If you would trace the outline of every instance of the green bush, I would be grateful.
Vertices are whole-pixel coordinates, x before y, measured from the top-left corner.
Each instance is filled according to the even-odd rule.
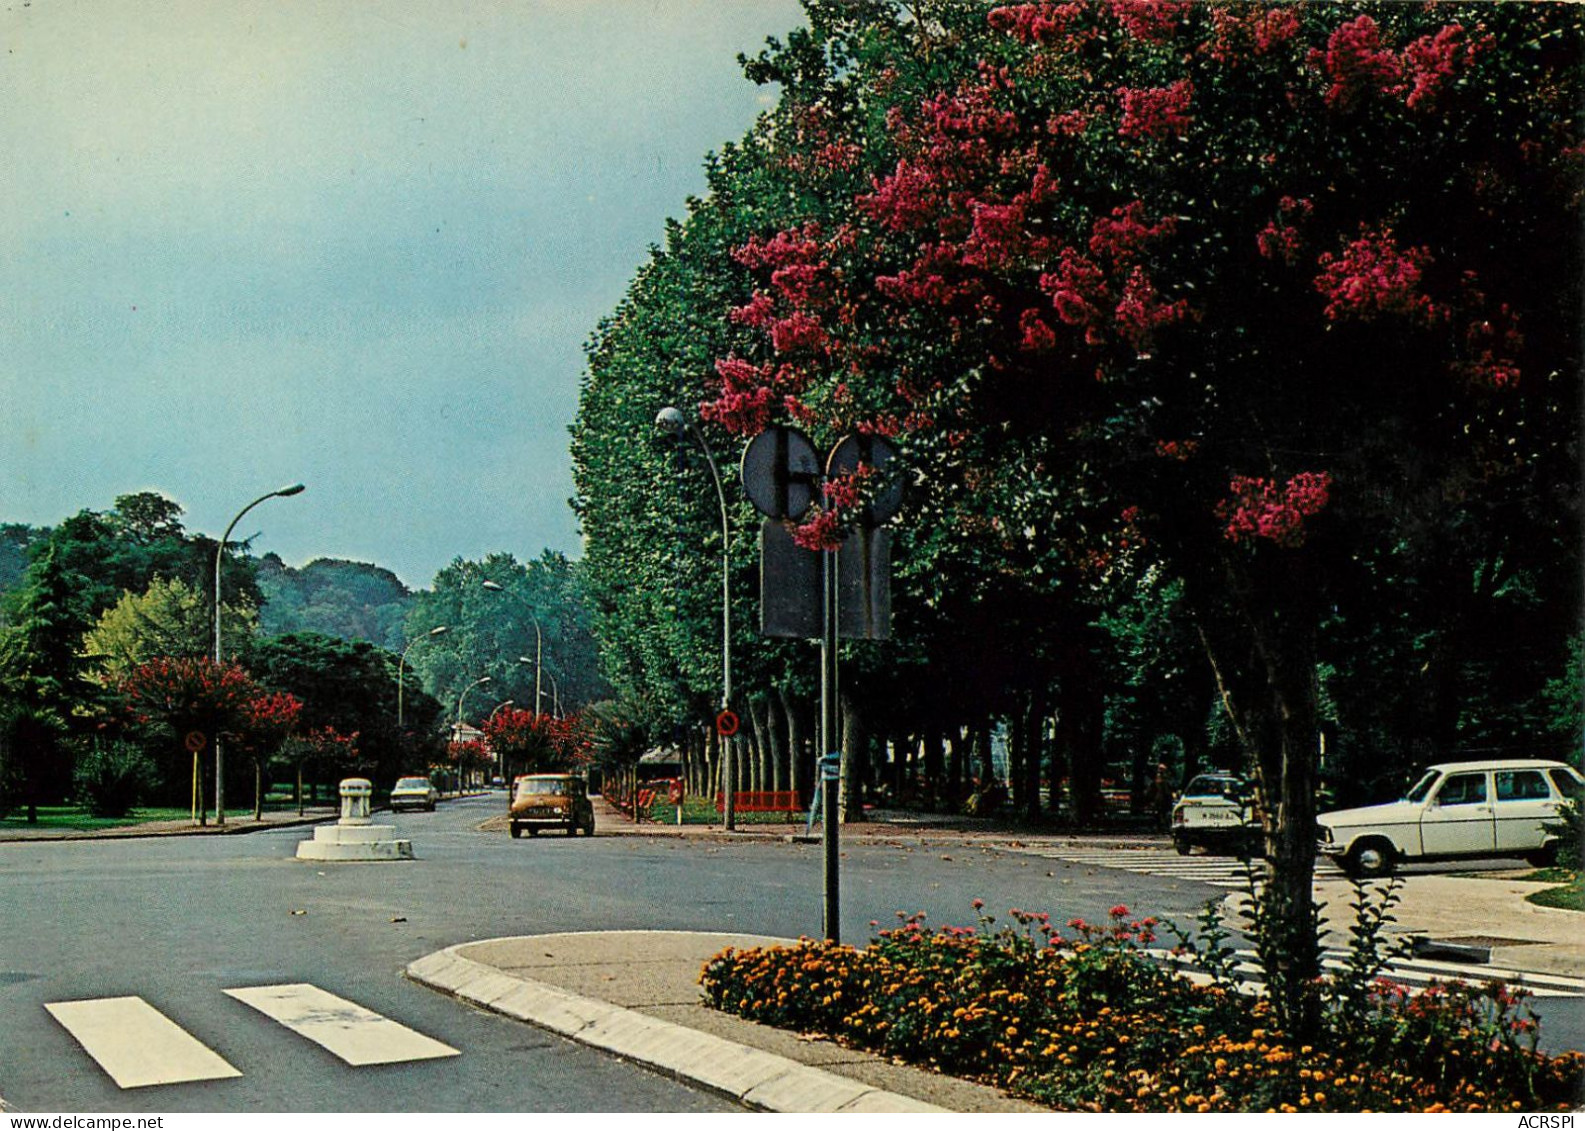
[[[97,742],[79,758],[74,774],[76,797],[80,805],[95,817],[122,817],[128,815],[142,799],[145,791],[155,772],[154,764],[137,745],[123,741]]]
[[[1544,824],[1545,830],[1556,837],[1554,859],[1558,866],[1576,871],[1585,868],[1585,809],[1578,800],[1567,800],[1561,806],[1559,811],[1560,821]]]

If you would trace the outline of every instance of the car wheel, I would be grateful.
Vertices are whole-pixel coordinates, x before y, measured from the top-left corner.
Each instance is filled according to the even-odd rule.
[[[1192,850],[1192,845],[1186,837],[1176,836],[1173,839],[1173,844],[1176,851],[1180,856],[1186,856],[1190,854]]]
[[[514,823],[510,825],[510,834],[513,839],[518,839],[521,837],[522,831],[521,827]]]
[[[1395,863],[1393,850],[1388,842],[1378,839],[1369,839],[1352,846],[1342,860],[1343,869],[1350,877],[1364,879],[1374,878],[1390,874]]]

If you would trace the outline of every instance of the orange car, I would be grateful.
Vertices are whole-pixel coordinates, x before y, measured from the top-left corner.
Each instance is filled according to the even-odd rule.
[[[574,774],[555,773],[517,776],[513,782],[509,801],[510,831],[512,838],[519,838],[525,830],[533,837],[541,828],[559,828],[574,836],[580,829],[587,836],[593,836],[595,829],[594,812],[583,777]]]

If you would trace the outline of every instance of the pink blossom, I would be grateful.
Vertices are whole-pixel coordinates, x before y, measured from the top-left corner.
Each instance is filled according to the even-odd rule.
[[[1108,257],[1115,265],[1130,261],[1152,241],[1168,236],[1175,231],[1176,221],[1171,217],[1164,218],[1153,225],[1145,222],[1143,201],[1136,200],[1127,205],[1113,210],[1109,216],[1096,219],[1093,224],[1089,247],[1093,255]]]
[[[1025,3],[994,8],[988,13],[987,22],[993,29],[1013,37],[1028,45],[1047,45],[1057,42],[1067,30],[1069,25],[1084,15],[1085,5],[1081,3],[1054,4],[1050,3]]]
[[[1297,548],[1303,545],[1306,535],[1304,520],[1320,512],[1329,503],[1332,476],[1325,472],[1301,472],[1280,487],[1272,480],[1256,477],[1234,476],[1230,482],[1229,497],[1217,505],[1216,514],[1225,521],[1224,536],[1235,543],[1248,538],[1263,538],[1285,548]]]
[[[767,293],[760,291],[755,291],[749,303],[739,307],[732,308],[729,313],[729,318],[733,323],[757,327],[762,327],[768,324],[771,319],[775,300]]]
[[[1130,275],[1115,313],[1118,330],[1124,339],[1138,351],[1143,352],[1149,349],[1156,331],[1183,320],[1190,313],[1187,301],[1167,302],[1163,300],[1143,268],[1136,267]]]
[[[1027,308],[1020,317],[1019,327],[1022,334],[1021,349],[1030,352],[1044,352],[1055,348],[1057,342],[1056,335],[1041,317],[1038,311]]]
[[[1172,38],[1184,13],[1193,6],[1188,0],[1110,0],[1108,6],[1114,18],[1134,37],[1150,43],[1162,43]]]
[[[1395,93],[1399,88],[1402,68],[1398,59],[1391,51],[1381,48],[1380,28],[1370,16],[1362,15],[1338,27],[1329,38],[1326,52],[1313,54],[1322,62],[1332,84],[1324,97],[1328,105],[1340,111],[1352,110],[1367,95],[1375,93]]]
[[[1440,92],[1456,74],[1461,61],[1466,64],[1473,58],[1476,49],[1464,43],[1464,30],[1461,25],[1451,24],[1441,29],[1433,36],[1424,36],[1410,43],[1403,52],[1404,69],[1411,81],[1406,103],[1410,110],[1430,109]]]
[[[773,348],[777,353],[796,352],[818,352],[824,349],[828,341],[826,331],[814,317],[802,312],[797,312],[786,318],[770,322],[769,329]]]
[[[1191,80],[1182,79],[1168,87],[1139,89],[1119,88],[1117,92],[1122,104],[1123,116],[1118,132],[1120,136],[1157,139],[1172,136],[1182,136],[1193,122],[1192,116],[1188,112],[1194,92]]]
[[[1042,275],[1039,281],[1040,288],[1051,297],[1053,307],[1061,321],[1069,325],[1095,327],[1101,318],[1100,305],[1109,301],[1104,274],[1097,264],[1070,248],[1063,251],[1056,271]]]
[[[1428,247],[1399,249],[1389,228],[1374,232],[1363,230],[1360,238],[1348,244],[1340,257],[1327,252],[1318,259],[1322,270],[1314,281],[1315,288],[1328,298],[1325,314],[1333,322],[1352,318],[1367,322],[1383,315],[1399,315],[1427,325],[1440,319],[1445,312],[1420,290],[1424,268],[1433,261]]]
[[[1278,218],[1270,222],[1257,236],[1257,245],[1262,256],[1269,259],[1279,259],[1291,266],[1297,262],[1304,243],[1298,225],[1289,221],[1302,221],[1308,218],[1314,210],[1311,200],[1284,197],[1280,200]]]

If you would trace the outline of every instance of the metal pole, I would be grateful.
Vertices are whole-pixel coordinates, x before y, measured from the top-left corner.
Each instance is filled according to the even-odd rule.
[[[841,755],[837,747],[837,592],[838,566],[836,549],[822,552],[822,622],[821,659],[820,784],[823,826],[824,898],[823,919],[825,938],[834,943],[840,943],[840,909],[838,791]]]
[[[723,691],[721,711],[730,710],[732,694],[730,596],[730,533],[728,511],[722,482],[716,462],[702,432],[690,421],[688,426],[704,453],[718,499],[722,530],[722,635]],[[733,736],[723,738],[723,819],[726,830],[735,831],[735,796],[737,781],[737,739]]]
[[[225,530],[217,547],[214,576],[214,660],[218,668],[222,661],[221,594],[221,571],[224,549],[232,531],[244,515],[254,507],[273,497],[285,497],[301,493],[304,489],[303,484],[296,484],[267,493],[257,498],[237,513]],[[216,784],[215,789],[217,827],[225,824],[223,757],[221,735],[217,732],[214,737],[215,741]]]

